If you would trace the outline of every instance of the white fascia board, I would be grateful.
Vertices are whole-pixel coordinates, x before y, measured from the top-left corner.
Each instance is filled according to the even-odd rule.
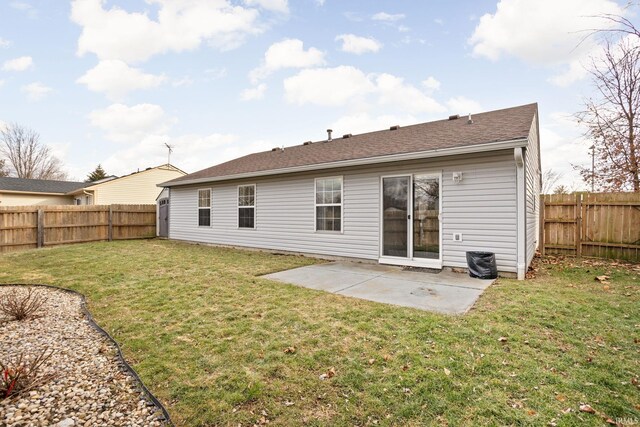
[[[68,195],[66,193],[58,192],[48,192],[30,191],[12,190],[8,190],[0,189],[0,193],[14,194],[33,195],[59,196],[64,196]]]
[[[231,180],[266,176],[319,170],[366,165],[411,160],[439,157],[454,155],[467,154],[506,149],[512,149],[518,147],[525,147],[527,144],[527,138],[459,147],[416,152],[404,153],[332,162],[307,165],[276,169],[213,177],[207,177],[181,181],[173,183],[169,182],[157,184],[158,187],[173,187],[212,182],[226,181]]]

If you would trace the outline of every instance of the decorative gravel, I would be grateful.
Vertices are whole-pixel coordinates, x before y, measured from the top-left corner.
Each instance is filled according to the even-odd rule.
[[[51,381],[13,399],[0,399],[0,426],[54,426],[59,427],[82,426],[158,426],[165,425],[162,413],[145,395],[136,379],[125,369],[119,360],[116,348],[108,339],[91,326],[81,309],[81,297],[64,291],[37,286],[33,291],[45,296],[47,300],[36,318],[20,321],[9,321],[0,314],[0,360],[5,361],[21,353],[28,356],[38,355],[45,348],[53,350],[53,354],[46,364],[45,372],[51,372],[56,375]],[[0,295],[16,289],[21,292],[27,292],[25,287],[0,286]]]

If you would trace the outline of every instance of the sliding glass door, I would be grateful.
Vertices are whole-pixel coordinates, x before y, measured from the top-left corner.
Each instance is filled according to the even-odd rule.
[[[383,177],[381,181],[382,203],[382,240],[381,259],[397,264],[439,267],[441,257],[440,238],[440,176],[432,174],[416,174],[411,175]]]
[[[440,259],[440,222],[439,220],[440,192],[439,178],[428,175],[414,175],[413,180],[413,258]]]
[[[400,177],[393,177],[383,178],[382,184],[383,188],[383,255],[395,257],[408,257],[408,237],[409,191],[410,177],[406,176]]]

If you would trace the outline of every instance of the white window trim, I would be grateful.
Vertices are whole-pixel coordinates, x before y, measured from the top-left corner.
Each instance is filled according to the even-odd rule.
[[[242,230],[255,230],[257,227],[257,186],[254,182],[254,184],[242,184],[237,186],[236,199],[237,207],[236,211],[237,223],[237,229]],[[240,196],[240,187],[254,187],[254,202],[253,206],[240,206],[239,200]],[[254,226],[252,227],[240,227],[240,220],[239,209],[243,208],[254,208],[254,222],[253,220]]]
[[[199,188],[197,192],[197,202],[198,224],[197,224],[199,228],[209,228],[213,226],[213,217],[212,213],[213,201],[213,192],[211,188]],[[208,209],[205,207],[200,207],[199,204],[200,195],[200,191],[209,191],[209,207],[210,215],[209,220],[210,224],[208,226],[204,225],[200,225],[199,220],[199,213],[201,209]]]
[[[345,195],[344,186],[344,178],[341,174],[340,176],[336,176],[318,177],[314,179],[314,191],[313,195],[314,207],[314,230],[316,233],[339,234],[344,234],[344,199]],[[338,204],[333,203],[329,204],[317,204],[317,184],[319,180],[327,180],[329,179],[340,179],[341,185],[341,202]],[[341,218],[340,229],[339,231],[331,230],[317,230],[317,207],[322,207],[324,206],[340,206],[341,210]]]

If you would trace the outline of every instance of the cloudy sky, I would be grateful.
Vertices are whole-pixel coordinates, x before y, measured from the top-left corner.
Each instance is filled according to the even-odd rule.
[[[122,174],[167,162],[165,142],[175,147],[171,163],[190,172],[252,152],[326,138],[326,128],[333,128],[336,135],[382,129],[397,124],[403,125],[534,102],[539,102],[543,167],[564,173],[563,183],[580,185],[570,163],[590,163],[589,153],[571,114],[579,110],[583,98],[591,94],[584,66],[598,48],[593,37],[582,41],[589,30],[607,25],[595,16],[607,13],[622,14],[637,22],[636,10],[623,9],[624,2],[608,0],[470,0],[466,1],[244,0],[3,0],[0,4],[0,122],[15,122],[36,130],[63,161],[71,177],[82,180],[99,162],[111,174]]]

